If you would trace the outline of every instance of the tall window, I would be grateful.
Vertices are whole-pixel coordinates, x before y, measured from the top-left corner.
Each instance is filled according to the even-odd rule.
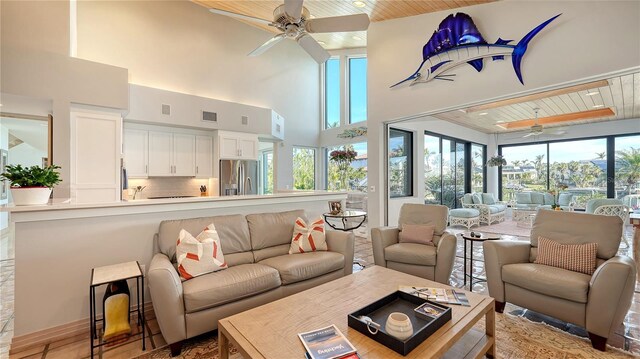
[[[325,78],[325,96],[324,127],[325,129],[329,128],[338,127],[340,124],[340,100],[341,96],[340,89],[340,58],[331,58],[326,61],[324,74]]]
[[[412,157],[413,151],[412,136],[412,132],[395,129],[390,129],[389,134],[389,146],[388,150],[389,164],[389,185],[390,197],[407,197],[413,195],[412,187]]]
[[[460,199],[466,192],[484,192],[484,169],[485,145],[477,144],[464,140],[447,137],[428,132],[424,136],[424,158],[425,174],[424,178],[425,194],[424,200],[426,204],[442,204],[452,208],[460,207]]]
[[[310,190],[315,189],[315,149],[309,148],[293,147],[293,171],[294,189],[303,190]]]
[[[484,192],[484,170],[486,161],[485,152],[485,146],[480,145],[476,144],[471,144],[471,192]]]
[[[640,176],[640,135],[633,136],[617,137],[615,140],[615,192],[616,198],[628,198],[625,204],[631,207],[640,206]]]
[[[326,149],[326,156],[327,160],[326,165],[327,170],[326,185],[327,190],[366,191],[367,185],[367,142],[352,144],[341,146],[331,147]],[[355,158],[349,163],[338,162],[331,159],[331,153],[334,151],[355,151]]]
[[[273,193],[273,150],[260,151],[259,162],[259,171],[261,188],[260,189],[262,194],[269,194]]]
[[[349,63],[349,123],[355,123],[365,121],[367,120],[367,57],[359,57],[357,58],[349,58],[348,65]]]

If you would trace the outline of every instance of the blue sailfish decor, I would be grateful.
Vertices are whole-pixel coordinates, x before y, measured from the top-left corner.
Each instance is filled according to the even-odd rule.
[[[464,13],[458,13],[447,16],[441,23],[424,47],[422,52],[423,60],[416,72],[407,78],[391,86],[392,88],[401,84],[411,81],[411,85],[424,82],[428,82],[434,79],[452,81],[451,77],[456,74],[445,74],[450,70],[465,63],[471,65],[479,72],[483,69],[484,59],[490,57],[494,60],[504,60],[504,56],[511,56],[514,71],[520,82],[524,84],[521,71],[521,62],[530,41],[544,28],[562,14],[555,16],[542,23],[529,32],[516,45],[509,45],[513,40],[504,40],[500,38],[493,44],[487,43],[475,25],[471,17]]]

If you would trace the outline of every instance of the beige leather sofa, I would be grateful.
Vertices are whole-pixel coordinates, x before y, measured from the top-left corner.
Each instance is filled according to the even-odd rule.
[[[219,319],[250,309],[352,273],[352,265],[354,254],[354,235],[348,232],[326,231],[326,237],[329,251],[288,255],[296,217],[304,217],[304,210],[278,213],[218,216],[214,217],[161,221],[157,235],[158,252],[153,258],[149,267],[148,281],[155,313],[164,339],[170,344],[173,356],[180,353],[182,340],[217,329]],[[210,223],[214,223],[221,239],[221,245],[228,269],[200,276],[183,282],[175,268],[175,247],[179,232],[183,228],[195,236]]]
[[[600,216],[576,212],[554,211],[539,211],[531,232],[531,243],[507,240],[485,241],[483,245],[489,293],[496,301],[496,311],[502,312],[506,302],[530,309],[586,328],[594,348],[605,351],[607,338],[622,322],[631,304],[635,284],[636,270],[634,261],[628,256],[616,256],[621,238],[621,221],[620,217]],[[534,264],[536,256],[539,235],[564,244],[598,243],[597,258],[597,268],[593,275],[589,275],[544,265]]]
[[[448,210],[446,206],[438,205],[404,204],[401,208],[397,227],[391,227],[373,228],[371,232],[374,258],[375,264],[442,283],[448,284],[452,272],[456,248],[456,237],[445,230],[447,225]],[[412,243],[398,243],[398,236],[403,224],[420,224],[435,225],[434,240],[435,246]]]

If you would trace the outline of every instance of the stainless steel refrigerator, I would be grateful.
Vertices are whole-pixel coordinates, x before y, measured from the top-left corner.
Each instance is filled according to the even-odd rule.
[[[258,181],[258,162],[253,160],[221,160],[219,164],[220,168],[220,196],[239,195],[246,195],[257,194]]]

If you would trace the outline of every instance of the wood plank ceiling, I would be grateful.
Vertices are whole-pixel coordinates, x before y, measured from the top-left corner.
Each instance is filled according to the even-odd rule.
[[[373,22],[405,17],[432,12],[455,9],[461,7],[491,2],[496,0],[415,0],[411,1],[399,0],[363,0],[359,1],[337,0],[305,0],[304,5],[309,11],[312,17],[319,18],[363,13],[367,13]],[[273,10],[284,1],[260,0],[245,1],[241,0],[192,0],[193,2],[205,7],[229,11],[269,20],[273,20]],[[367,35],[365,30],[360,32],[313,34],[314,39],[319,40],[324,48],[328,50],[336,49],[366,47]],[[280,33],[276,28],[256,24],[251,22],[239,20],[273,33]]]
[[[526,124],[535,117],[534,108],[539,108],[538,118],[557,118],[556,123],[550,123],[546,120],[540,121],[544,128],[596,122],[636,118],[640,118],[640,73],[635,73],[594,82],[522,97],[438,114],[434,117],[478,130],[485,133],[497,133],[527,130],[526,126],[518,126],[518,123]],[[575,119],[571,121],[562,120],[568,118]],[[594,117],[595,112],[601,114]]]

